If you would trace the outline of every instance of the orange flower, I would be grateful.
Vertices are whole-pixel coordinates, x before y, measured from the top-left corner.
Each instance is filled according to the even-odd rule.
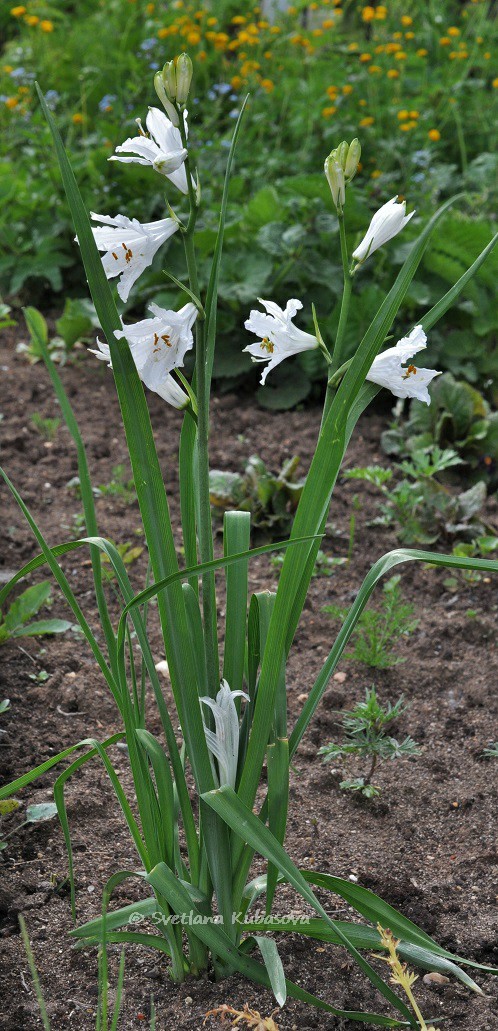
[[[260,82],[261,87],[268,93],[271,93],[274,89],[274,84],[272,80],[268,78],[263,78]]]
[[[367,116],[360,120],[359,125],[361,127],[368,127],[374,124],[375,119],[371,116]]]
[[[325,19],[322,24],[323,30],[327,30],[333,27],[334,23],[334,19]]]
[[[26,15],[24,19],[25,23],[30,27],[32,27],[36,26],[39,22],[39,17],[35,15]]]
[[[350,84],[345,84],[342,88],[342,93],[345,95],[350,95],[353,91],[354,87]],[[498,83],[498,80],[495,81]]]
[[[441,46],[448,46],[451,44],[451,40],[448,36],[444,36],[440,38],[439,42]]]
[[[372,74],[382,74],[382,69],[380,66],[376,65],[370,65],[368,69],[369,73]]]
[[[382,172],[378,169],[376,169],[372,171],[371,176],[372,179],[376,179],[380,177],[382,174]]]
[[[372,59],[370,54],[368,53],[362,53],[359,58],[360,62],[365,63],[369,62]]]
[[[322,109],[322,115],[324,118],[328,118],[335,114],[337,109],[335,106],[329,106]]]
[[[74,113],[72,117],[72,122],[76,125],[82,124],[84,120],[84,116],[80,113]]]
[[[231,81],[231,85],[234,90],[239,90],[243,83],[243,81],[241,77],[242,76],[236,75],[232,77]]]
[[[367,23],[375,19],[376,13],[374,7],[370,6],[365,6],[362,11],[362,20]]]
[[[384,5],[380,5],[376,8],[375,15],[376,20],[385,20],[387,16],[387,7],[383,6]]]
[[[492,86],[493,88],[498,89],[498,77],[492,80]]]
[[[404,27],[408,27],[413,24],[413,18],[409,16],[405,15],[404,14],[401,18],[401,23]]]
[[[5,106],[9,109],[13,109],[18,105],[19,101],[17,97],[8,97],[5,101]]]
[[[11,16],[18,18],[22,17],[26,12],[26,7],[21,5],[12,8],[10,12]]]
[[[397,60],[401,61],[406,60],[407,55],[404,51],[400,50],[394,55],[395,60]]]
[[[47,19],[40,21],[40,28],[43,32],[48,33],[53,32],[54,28],[53,22]]]
[[[456,37],[460,35],[460,31],[458,27],[454,26],[450,26],[447,31],[448,36],[452,37]]]
[[[428,131],[428,136],[432,141],[436,142],[440,140],[441,136],[440,132],[436,129],[432,129]]]
[[[187,41],[190,45],[194,46],[198,45],[201,39],[200,33],[195,31],[190,31],[187,36]]]
[[[400,74],[398,70],[396,69],[389,69],[387,73],[387,77],[390,79],[394,79],[398,78]]]
[[[415,34],[413,31],[409,31],[405,33],[405,38],[408,40],[414,39],[415,38]]]
[[[405,121],[409,119],[410,117],[410,112],[407,110],[403,109],[397,112],[397,117],[399,121]]]
[[[419,48],[416,52],[417,56],[422,57],[426,57],[428,53],[427,49],[423,48]]]

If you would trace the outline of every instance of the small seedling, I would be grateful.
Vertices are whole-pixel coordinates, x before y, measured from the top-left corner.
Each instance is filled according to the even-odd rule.
[[[305,482],[297,478],[297,469],[300,460],[298,456],[294,456],[285,463],[278,474],[272,474],[259,456],[254,455],[249,458],[243,474],[214,470],[210,471],[210,498],[214,511],[221,514],[228,509],[234,508],[251,513],[251,521],[254,528],[268,532],[274,537],[280,537],[286,534],[292,524],[293,514],[299,502]]]
[[[28,806],[25,820],[8,833],[4,835],[4,840],[0,841],[0,850],[7,848],[7,839],[28,824],[43,822],[53,819],[57,814],[57,808],[55,803],[41,803]]]
[[[61,424],[61,419],[58,418],[42,417],[40,413],[36,412],[31,417],[31,423],[40,434],[43,437],[48,441],[52,441],[56,438],[58,429]]]
[[[378,762],[390,759],[395,759],[418,754],[418,745],[408,736],[401,742],[387,734],[387,729],[408,707],[402,695],[394,705],[388,703],[384,708],[378,701],[374,686],[366,692],[365,702],[359,702],[353,709],[342,714],[342,726],[344,733],[344,739],[342,744],[329,743],[319,749],[319,754],[324,755],[323,762],[329,762],[340,758],[355,757],[362,759],[370,759],[371,763],[368,773],[365,777],[343,780],[340,784],[341,789],[361,792],[367,799],[380,795],[380,788],[371,782]]]
[[[382,607],[379,611],[367,608],[361,615],[351,640],[355,650],[346,653],[346,657],[357,661],[374,668],[387,668],[403,663],[405,659],[394,654],[394,649],[398,641],[412,633],[419,624],[419,619],[413,618],[414,606],[408,603],[403,603],[399,586],[400,576],[394,576],[387,581],[383,589]],[[344,620],[348,610],[330,604],[321,610],[336,618]]]
[[[494,742],[492,746],[484,749],[482,755],[485,757],[494,758],[498,758],[498,742]]]
[[[120,498],[127,504],[133,504],[136,500],[136,495],[135,486],[133,478],[128,476],[124,465],[120,464],[113,467],[112,472],[112,476],[108,484],[100,484],[94,492],[98,495],[116,497]]]
[[[433,1025],[428,1026],[424,1019],[412,992],[412,986],[419,977],[409,970],[406,964],[401,962],[397,950],[400,944],[400,940],[395,939],[391,931],[378,924],[377,929],[380,936],[382,947],[387,950],[388,955],[374,954],[375,958],[387,963],[391,971],[390,980],[392,984],[399,985],[404,991],[416,1017],[420,1031],[437,1031]]]
[[[332,576],[335,570],[339,567],[343,566],[348,562],[347,558],[330,556],[326,555],[323,551],[319,550],[316,559],[314,569],[312,574],[314,577],[327,576]],[[278,569],[282,567],[284,559],[283,554],[276,554],[270,560],[272,566]]]
[[[44,668],[37,673],[32,673],[28,674],[29,679],[37,683],[42,684],[46,682],[50,677],[50,675]]]
[[[28,588],[12,603],[4,617],[0,611],[0,645],[4,644],[11,639],[27,636],[31,636],[62,633],[70,629],[71,623],[65,620],[55,619],[42,620],[32,623],[28,621],[44,606],[50,602],[51,588],[49,581],[44,581]]]

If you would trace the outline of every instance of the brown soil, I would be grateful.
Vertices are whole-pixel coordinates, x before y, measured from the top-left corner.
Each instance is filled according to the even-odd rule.
[[[374,670],[343,659],[296,757],[286,846],[295,863],[352,879],[374,890],[450,949],[476,961],[498,965],[496,818],[498,814],[498,764],[482,759],[482,750],[498,737],[497,709],[496,586],[487,576],[473,586],[459,576],[456,592],[444,587],[445,573],[415,565],[402,568],[404,597],[414,603],[421,625],[397,650],[406,662],[389,670]],[[0,896],[0,953],[6,990],[0,1015],[0,1028],[28,1031],[42,1026],[17,925],[17,913],[25,915],[53,1029],[94,1030],[96,1001],[96,953],[73,950],[66,935],[71,925],[64,842],[55,821],[26,828],[11,838],[1,857],[3,875]],[[72,743],[92,735],[101,740],[120,727],[115,707],[87,646],[74,632],[61,637],[12,641],[2,649],[2,697],[10,698],[11,710],[2,717],[3,780],[7,782]],[[0,350],[3,426],[2,462],[51,544],[64,540],[81,503],[66,483],[76,474],[75,450],[63,426],[50,446],[29,421],[35,410],[46,417],[58,414],[46,372],[15,357],[13,335]],[[349,480],[338,484],[331,514],[334,529],[323,546],[328,554],[345,555],[353,494],[361,496],[355,550],[350,567],[313,580],[289,664],[288,685],[291,725],[332,643],[335,625],[321,610],[325,603],[349,604],[370,564],[397,543],[393,532],[366,525],[377,511],[377,492]],[[338,710],[350,708],[373,682],[384,702],[404,693],[411,706],[399,723],[398,736],[409,733],[422,747],[418,758],[383,765],[375,776],[383,794],[370,803],[339,790],[340,773],[318,761],[317,748],[338,736]],[[216,985],[206,977],[178,987],[169,982],[166,963],[143,949],[127,947],[124,1008],[119,1028],[147,1027],[150,994],[154,994],[159,1031],[202,1028],[205,1012],[226,1002],[240,1009],[246,1002],[266,1016],[273,1010],[272,996],[237,976]],[[115,870],[137,866],[132,845],[103,769],[95,762],[85,765],[68,785],[67,798],[76,862],[78,922],[99,913],[102,885]],[[292,453],[300,453],[306,469],[319,425],[318,409],[273,415],[258,408],[251,399],[227,395],[213,399],[212,466],[236,470],[255,451],[276,470]],[[87,355],[61,372],[85,439],[94,483],[108,484],[113,466],[128,460],[110,371]],[[281,935],[281,952],[287,975],[339,1007],[380,1010],[386,1007],[342,950]],[[497,992],[494,977],[476,974],[485,995],[478,997],[456,982],[441,987],[415,986],[425,1017],[447,1017],[445,1026],[460,1031],[491,1031],[498,1028]],[[179,416],[153,394],[148,394],[158,448],[171,502],[173,528],[179,525],[176,468]],[[13,498],[2,488],[3,582],[38,550]],[[101,533],[118,542],[140,543],[138,506],[104,495],[97,502]],[[362,419],[348,455],[347,465],[385,462],[379,448],[380,416],[374,413]],[[92,626],[97,626],[89,557],[79,551],[62,564]],[[358,1027],[290,1002],[276,1019],[280,1029]],[[265,556],[251,565],[251,589],[274,586],[277,574]],[[52,772],[19,793],[23,805],[51,799]],[[134,585],[142,586],[147,565],[144,553],[130,570]],[[113,749],[113,762],[129,788],[126,752]],[[125,884],[116,894],[115,904],[125,904],[140,891]],[[347,914],[339,898],[327,896],[325,905],[336,916]],[[55,590],[52,616],[67,617],[66,605]],[[158,629],[151,624],[155,661],[163,657]],[[4,820],[5,833],[23,819],[16,813]],[[51,675],[42,685],[28,678],[43,669]],[[116,947],[112,947],[111,984],[116,984]],[[352,765],[349,776],[365,772]],[[493,501],[489,517],[497,522]],[[220,1026],[210,1017],[206,1027]]]

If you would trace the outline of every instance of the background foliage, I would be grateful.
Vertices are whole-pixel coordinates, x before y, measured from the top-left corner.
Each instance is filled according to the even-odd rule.
[[[227,145],[242,98],[249,90],[251,98],[231,188],[226,247],[220,283],[221,305],[215,375],[227,390],[249,375],[256,387],[257,373],[241,349],[248,339],[242,323],[258,295],[281,301],[298,295],[309,314],[314,300],[324,335],[334,335],[342,286],[337,226],[322,168],[324,157],[342,138],[362,137],[363,164],[355,191],[348,196],[347,224],[351,245],[360,238],[373,210],[397,192],[418,209],[401,241],[378,253],[362,272],[346,347],[351,354],[423,222],[441,199],[461,188],[466,195],[431,245],[399,315],[400,336],[470,264],[492,236],[498,165],[495,149],[498,106],[497,23],[487,2],[438,0],[367,5],[350,0],[327,0],[290,6],[284,15],[267,2],[262,8],[247,0],[174,0],[173,4],[126,0],[84,0],[76,6],[27,0],[26,4],[3,8],[0,23],[5,39],[0,68],[0,292],[6,300],[61,305],[58,295],[80,296],[85,293],[78,250],[58,188],[58,176],[46,127],[33,93],[36,77],[60,125],[88,208],[108,214],[122,213],[146,221],[165,216],[164,182],[138,166],[117,167],[106,162],[117,144],[136,132],[135,123],[155,101],[152,72],[184,48],[194,59],[195,75],[190,112],[191,138],[197,149],[204,203],[198,241],[204,258],[199,272],[204,287],[214,240],[225,154],[218,140]],[[491,395],[498,364],[495,344],[498,319],[492,293],[498,270],[496,250],[441,327],[431,335],[431,360]],[[319,353],[300,355],[298,378],[290,364],[277,370],[258,399],[270,407],[287,407],[317,393],[323,376]],[[172,240],[169,258],[163,252],[141,280],[142,298],[173,306],[180,298],[161,272],[165,265],[182,268],[181,242]],[[133,292],[127,307],[137,304]]]

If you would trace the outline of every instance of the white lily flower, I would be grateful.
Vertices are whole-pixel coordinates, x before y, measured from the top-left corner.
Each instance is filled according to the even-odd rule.
[[[296,314],[303,306],[299,300],[290,299],[283,311],[276,303],[259,298],[259,302],[265,307],[267,315],[255,309],[250,312],[250,317],[245,322],[245,328],[260,338],[260,342],[248,345],[243,350],[250,353],[254,362],[269,362],[263,373],[260,381],[263,386],[268,373],[287,357],[319,346],[316,337],[301,330],[293,325],[292,320]]]
[[[175,127],[165,113],[152,106],[149,110],[146,121],[147,133],[140,127],[140,135],[136,137],[127,139],[123,144],[116,147],[116,154],[108,159],[128,163],[138,163],[144,165],[150,165],[161,174],[166,176],[182,193],[187,194],[188,190],[187,180],[184,162],[188,152],[183,146],[179,128]],[[135,156],[115,156],[129,151]],[[187,133],[187,110],[184,114],[185,129]]]
[[[209,706],[213,713],[215,722],[215,732],[204,726],[208,748],[217,760],[219,773],[218,780],[220,786],[227,784],[235,788],[238,758],[239,740],[239,719],[234,702],[235,697],[243,697],[249,701],[248,695],[241,690],[231,691],[227,681],[223,680],[215,700],[209,697],[201,697],[199,701]]]
[[[176,232],[179,227],[177,222],[172,217],[154,222],[143,224],[119,214],[114,217],[92,213],[91,217],[94,221],[106,224],[92,229],[98,250],[107,252],[102,259],[104,270],[108,279],[121,276],[117,289],[121,299],[126,302],[132,287],[141,274],[152,262],[159,247]]]
[[[165,400],[177,408],[184,408],[189,402],[189,398],[170,374],[173,369],[183,365],[185,353],[193,347],[192,327],[197,315],[197,309],[193,302],[189,302],[177,312],[163,309],[154,303],[148,306],[154,317],[143,320],[131,326],[123,326],[123,330],[115,332],[116,339],[127,338],[139,376],[148,388],[156,392]],[[98,340],[99,350],[90,349],[92,353],[112,366],[109,345]]]
[[[366,379],[388,389],[398,398],[415,398],[430,405],[430,396],[428,390],[428,385],[440,372],[417,367],[409,363],[406,369],[402,366],[419,351],[425,348],[427,344],[427,336],[419,324],[411,332],[408,337],[402,338],[395,346],[384,351],[375,358]]]
[[[406,201],[397,203],[397,197],[394,197],[380,208],[374,215],[365,236],[353,253],[353,258],[361,263],[381,246],[399,233],[412,217],[415,211],[406,216]]]

